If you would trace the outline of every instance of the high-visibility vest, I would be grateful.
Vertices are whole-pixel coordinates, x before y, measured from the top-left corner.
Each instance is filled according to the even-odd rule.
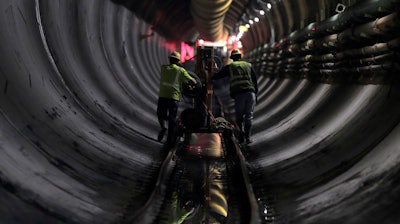
[[[235,93],[244,92],[248,90],[249,91],[255,91],[255,87],[252,81],[251,76],[251,64],[247,62],[243,61],[234,61],[229,65],[230,77],[230,91],[231,95],[235,95]]]
[[[187,82],[192,79],[188,72],[185,69],[174,64],[169,64],[171,65],[165,65],[161,66],[161,72],[159,93],[159,97],[170,98],[179,101],[180,99],[181,89],[181,85],[183,82]]]

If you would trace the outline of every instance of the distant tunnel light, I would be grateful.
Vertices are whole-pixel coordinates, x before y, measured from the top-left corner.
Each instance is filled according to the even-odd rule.
[[[242,42],[240,41],[237,42],[237,47],[235,47],[240,49],[243,48]]]
[[[217,47],[221,47],[226,46],[227,42],[227,40],[211,41],[206,41],[202,39],[200,39],[196,41],[196,46],[200,46]]]
[[[247,24],[245,25],[247,26],[242,26],[244,25],[239,26],[239,32],[236,36],[236,39],[239,40],[241,40],[239,39],[243,36],[244,32],[247,32],[249,27],[251,26]]]
[[[203,45],[204,44],[204,40],[203,39],[199,39],[198,41],[198,45]]]
[[[247,32],[248,30],[247,26],[240,26],[239,29],[239,31],[243,32]]]

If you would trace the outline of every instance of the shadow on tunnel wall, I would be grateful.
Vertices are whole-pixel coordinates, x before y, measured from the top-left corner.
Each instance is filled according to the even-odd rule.
[[[155,139],[158,127],[155,115],[158,81],[158,66],[166,62],[168,53],[176,46],[157,33],[146,39],[140,38],[140,34],[148,33],[150,25],[125,8],[110,1],[43,1],[3,0],[0,4],[0,125],[0,223],[112,223],[119,219],[129,203],[133,211],[144,204],[155,179],[162,159],[161,146]],[[277,208],[276,216],[284,223],[396,223],[400,220],[398,212],[400,205],[400,126],[400,92],[398,80],[399,20],[398,1],[366,1],[339,17],[341,22],[337,27],[333,18],[298,31],[277,43],[264,45],[248,52],[247,57],[258,69],[260,90],[254,123],[254,142],[246,153],[255,188],[261,203],[267,203],[272,196]],[[387,4],[379,7],[373,4]]]

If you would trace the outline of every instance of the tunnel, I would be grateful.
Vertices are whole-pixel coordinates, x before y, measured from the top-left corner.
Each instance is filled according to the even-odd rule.
[[[8,224],[25,223],[120,223],[123,217],[128,217],[144,205],[150,196],[166,154],[162,144],[156,140],[159,129],[156,113],[160,66],[167,63],[170,52],[195,44],[200,39],[216,42],[238,33],[241,27],[248,25],[240,40],[246,61],[251,62],[256,71],[259,85],[258,99],[254,116],[253,142],[244,154],[254,192],[260,203],[272,206],[274,219],[268,223],[350,223],[378,223],[391,224],[400,223],[400,103],[399,72],[400,24],[398,0],[248,0],[191,1],[177,0],[153,1],[119,0],[1,0],[0,5],[0,122],[0,223]]]

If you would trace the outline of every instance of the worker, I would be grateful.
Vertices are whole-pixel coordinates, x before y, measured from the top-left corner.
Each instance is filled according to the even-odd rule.
[[[243,56],[242,52],[238,49],[234,49],[231,53],[230,58],[234,61],[230,64],[226,65],[218,72],[214,74],[213,79],[216,80],[220,79],[224,77],[229,76],[230,89],[230,96],[234,99],[235,105],[235,119],[238,135],[239,143],[243,143],[245,139],[247,144],[249,144],[252,142],[251,136],[252,130],[252,125],[254,110],[256,103],[257,96],[258,90],[257,78],[254,70],[251,64],[242,60]]]
[[[174,51],[169,56],[169,64],[161,66],[160,78],[159,95],[157,109],[157,114],[159,123],[161,129],[158,135],[158,141],[162,141],[167,130],[165,126],[165,121],[169,122],[168,123],[168,128],[167,143],[170,143],[173,139],[173,133],[175,126],[175,122],[179,105],[179,102],[181,98],[181,87],[183,83],[187,83],[195,85],[197,82],[195,78],[194,78],[181,66],[180,55],[178,52]]]

